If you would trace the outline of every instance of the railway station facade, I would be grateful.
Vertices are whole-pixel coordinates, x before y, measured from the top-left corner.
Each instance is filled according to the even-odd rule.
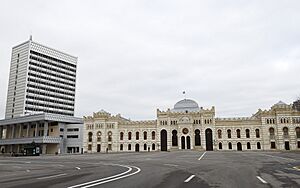
[[[183,99],[175,104],[174,108],[163,111],[157,109],[157,117],[155,120],[139,121],[134,121],[124,118],[119,114],[113,115],[103,110],[93,113],[93,116],[84,116],[83,139],[83,146],[84,152],[91,153],[113,151],[111,152],[152,151],[192,150],[226,150],[230,151],[243,150],[300,150],[300,112],[291,105],[286,104],[280,101],[267,110],[263,110],[259,109],[255,114],[250,117],[232,118],[221,118],[215,117],[215,106],[207,109],[198,106],[196,101],[189,99]]]

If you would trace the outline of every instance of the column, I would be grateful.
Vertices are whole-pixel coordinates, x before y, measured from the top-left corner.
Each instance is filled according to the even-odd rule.
[[[30,125],[28,122],[27,127],[26,137],[28,138],[29,136]]]
[[[42,154],[46,154],[47,145],[45,144],[43,144],[42,149]]]
[[[22,124],[20,124],[19,127],[19,133],[18,138],[21,138],[22,128]]]
[[[38,132],[38,123],[35,123],[35,133],[34,137],[37,137],[38,133],[37,130]]]
[[[2,135],[2,137],[3,139],[7,139],[8,137],[8,133],[7,135],[8,131],[8,126],[6,124],[5,127],[5,137],[3,137],[4,135]]]
[[[44,124],[44,136],[48,136],[48,122],[45,121]]]
[[[11,138],[14,138],[15,136],[14,137],[15,133],[15,125],[12,125],[12,127]]]

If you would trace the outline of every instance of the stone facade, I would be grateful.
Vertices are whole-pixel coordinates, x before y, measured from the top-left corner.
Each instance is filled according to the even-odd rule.
[[[84,118],[83,139],[83,147],[84,151],[89,153],[110,151],[117,152],[142,151],[167,151],[187,149],[198,150],[300,150],[300,112],[293,108],[293,105],[288,105],[282,102],[277,103],[268,110],[258,110],[252,117],[232,118],[219,118],[215,117],[215,107],[208,109],[199,108],[195,101],[189,99],[185,99],[176,103],[173,109],[169,109],[165,111],[157,110],[157,119],[146,121],[132,121],[123,117],[119,114],[114,116],[109,113],[102,110]]]

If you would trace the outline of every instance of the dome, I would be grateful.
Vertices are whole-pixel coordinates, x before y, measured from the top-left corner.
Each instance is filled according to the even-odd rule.
[[[175,107],[171,110],[177,112],[192,111],[199,111],[199,107],[197,103],[193,100],[189,99],[184,99],[179,101],[173,106]]]
[[[279,101],[279,102],[274,105],[287,105],[287,104],[281,101]]]
[[[281,101],[279,101],[279,102],[273,105],[272,108],[285,108],[289,106],[290,105],[288,105],[285,103]]]

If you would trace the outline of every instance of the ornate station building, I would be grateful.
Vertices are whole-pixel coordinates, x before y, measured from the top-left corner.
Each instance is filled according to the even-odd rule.
[[[201,108],[194,100],[184,99],[175,104],[173,109],[168,109],[164,111],[157,109],[157,119],[146,121],[134,121],[124,118],[119,114],[113,115],[103,110],[95,113],[91,116],[84,117],[83,140],[83,145],[84,151],[89,153],[110,151],[114,152],[147,151],[158,151],[187,150],[280,150],[300,150],[300,111],[296,109],[291,105],[286,104],[281,101],[274,105],[268,110],[263,110],[259,109],[255,114],[250,117],[234,118],[219,118],[215,117],[215,107],[208,109]]]

